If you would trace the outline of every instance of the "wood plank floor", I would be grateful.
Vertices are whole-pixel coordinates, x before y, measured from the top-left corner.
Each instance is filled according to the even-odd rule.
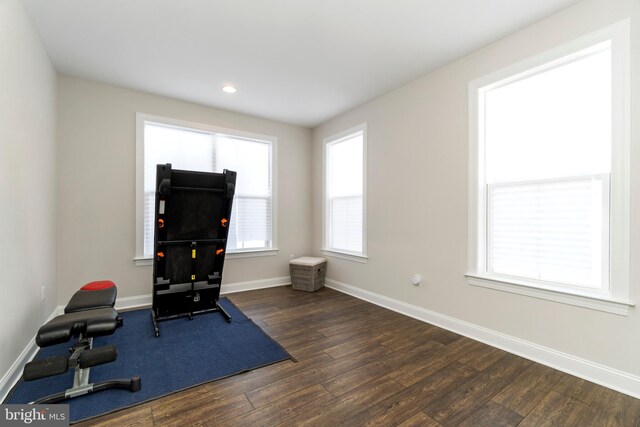
[[[275,426],[517,426],[637,426],[640,415],[640,400],[627,396],[447,331],[326,288],[314,293],[294,291],[288,286],[227,295],[231,300],[296,358],[298,362],[286,361],[194,388],[79,424],[83,426]]]

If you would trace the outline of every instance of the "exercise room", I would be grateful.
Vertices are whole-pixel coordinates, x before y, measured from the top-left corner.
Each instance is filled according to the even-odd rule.
[[[0,321],[0,426],[66,426],[637,426],[640,421],[640,268],[640,2],[636,0],[345,0],[208,0],[0,0]]]

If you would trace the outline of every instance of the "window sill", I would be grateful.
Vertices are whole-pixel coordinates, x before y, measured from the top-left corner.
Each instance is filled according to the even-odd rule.
[[[225,260],[233,259],[248,258],[270,256],[274,256],[278,254],[279,250],[277,249],[267,249],[265,250],[255,250],[251,251],[231,252],[226,254]],[[153,258],[141,258],[134,258],[134,262],[136,267],[147,266],[153,266]]]
[[[136,267],[148,266],[152,266],[153,264],[153,259],[151,258],[136,257],[133,261],[134,261]]]
[[[498,278],[473,274],[466,274],[467,280],[469,284],[486,288],[508,292],[561,303],[605,312],[625,316],[629,315],[629,308],[634,307],[634,303],[628,300],[622,300],[611,298],[605,296],[583,295],[576,294],[555,290],[538,288],[524,283],[518,283],[515,281],[508,281],[503,278]]]
[[[326,256],[362,263],[368,263],[368,256],[364,255],[342,252],[326,249],[321,249],[321,253]]]
[[[277,248],[273,249],[249,250],[245,251],[231,252],[227,253],[225,259],[233,259],[248,258],[270,256],[274,256],[278,254],[279,250]]]

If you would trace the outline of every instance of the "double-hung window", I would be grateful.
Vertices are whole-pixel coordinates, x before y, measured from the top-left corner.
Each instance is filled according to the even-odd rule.
[[[323,252],[328,255],[336,256],[363,262],[366,260],[366,126],[362,125],[324,140],[324,221]]]
[[[137,199],[136,262],[140,265],[148,263],[153,253],[154,229],[155,183],[156,165],[170,163],[174,169],[190,170],[208,172],[221,172],[226,169],[238,172],[227,246],[229,257],[239,253],[259,255],[275,253],[274,153],[276,141],[274,137],[250,134],[245,132],[220,129],[205,125],[139,114],[137,120]]]
[[[628,24],[623,22],[470,83],[470,204],[469,281],[473,284],[624,314],[628,305],[629,164],[628,109]]]

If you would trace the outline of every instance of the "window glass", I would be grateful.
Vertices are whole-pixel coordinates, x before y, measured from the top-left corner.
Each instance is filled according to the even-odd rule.
[[[364,132],[359,132],[326,144],[326,190],[325,213],[326,217],[325,238],[327,249],[359,254],[364,253],[364,201],[363,197],[364,187]]]
[[[250,139],[151,122],[144,122],[144,144],[143,148],[144,168],[144,231],[144,257],[151,257],[153,250],[154,229],[155,183],[156,165],[170,163],[174,169],[191,170],[207,172],[221,172],[226,169],[238,172],[227,246],[229,252],[254,249],[268,249],[273,247],[272,214],[272,168],[271,164],[272,142]]]

